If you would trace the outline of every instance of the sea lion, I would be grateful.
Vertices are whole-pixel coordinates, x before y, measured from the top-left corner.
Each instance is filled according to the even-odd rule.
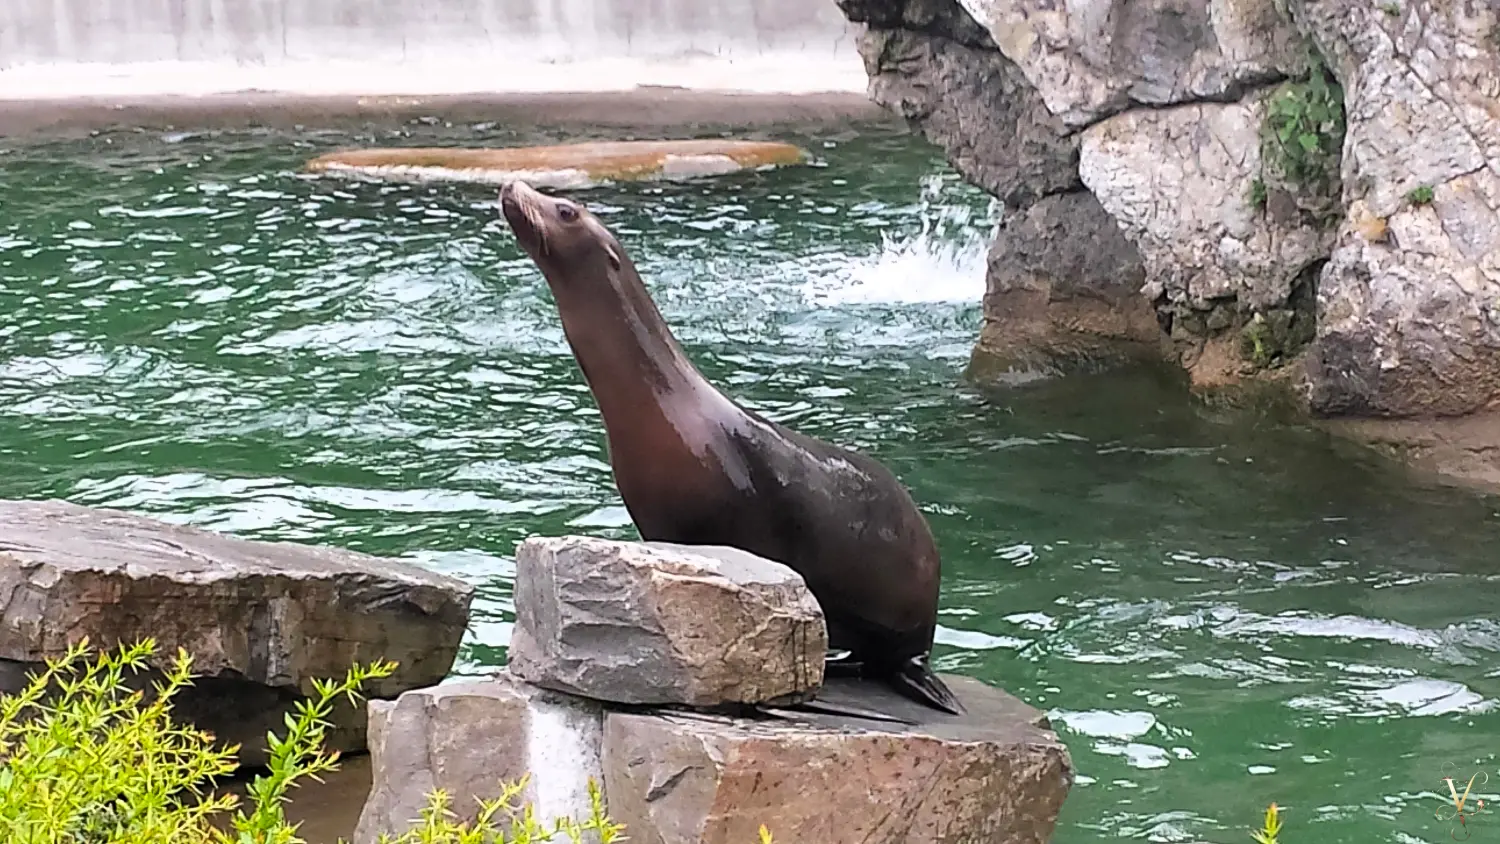
[[[740,406],[709,383],[686,356],[655,306],[624,247],[595,216],[578,203],[542,194],[516,180],[500,190],[501,211],[520,244],[542,272],[552,292],[568,342],[603,417],[613,478],[642,539],[685,544],[728,545],[789,566],[802,576],[825,613],[831,649],[846,650],[862,676],[889,684],[907,697],[951,714],[963,714],[963,706],[928,665],[935,627],[941,562],[930,527],[908,492],[890,471],[872,458],[799,433]]]

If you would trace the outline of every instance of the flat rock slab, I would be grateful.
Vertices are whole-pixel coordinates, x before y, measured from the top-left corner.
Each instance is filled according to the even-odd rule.
[[[285,730],[281,715],[301,696],[312,693],[314,678],[342,678],[352,665],[386,659],[400,664],[392,677],[367,683],[365,694],[381,699],[440,681],[451,668],[466,624],[474,589],[464,582],[403,563],[339,549],[245,540],[112,510],[94,509],[60,501],[4,501],[0,503],[0,691],[11,691],[25,682],[24,671],[63,654],[85,635],[97,649],[153,637],[158,644],[154,667],[169,668],[179,646],[192,656],[195,685],[179,694],[174,712],[226,742],[242,742],[241,763],[254,766],[264,761],[266,729]],[[346,751],[364,748],[364,713],[348,707],[339,710],[330,744]]]
[[[373,701],[369,704],[372,787],[353,839],[354,844],[375,844],[383,833],[396,837],[415,826],[432,790],[443,789],[452,800],[449,808],[465,821],[474,821],[481,801],[500,797],[503,785],[531,776],[520,799],[531,802],[540,822],[548,828],[556,817],[589,817],[588,779],[603,785],[600,757],[603,713],[600,704],[532,687],[503,672],[491,679],[446,683],[437,687],[407,692],[393,702]]]
[[[1008,694],[967,677],[943,677],[969,710],[960,718],[930,711],[872,684],[833,678],[818,698],[921,721],[918,727],[800,712],[788,720],[743,720],[703,714],[607,713],[604,725],[603,761],[606,791],[612,818],[624,824],[633,844],[738,844],[756,840],[759,826],[766,823],[776,840],[828,844],[923,844],[934,842],[1047,844],[1074,776],[1070,755],[1041,713]]]
[[[804,699],[821,686],[828,635],[822,611],[800,575],[788,567],[733,548],[626,542],[582,537],[530,538],[518,547],[514,599],[517,617],[509,649],[509,667],[516,676],[542,687],[613,703],[704,706]]]
[[[810,159],[807,153],[795,145],[777,142],[702,139],[686,140],[591,142],[520,148],[383,148],[332,152],[310,160],[305,169],[313,173],[381,180],[420,182],[444,181],[497,185],[519,179],[537,187],[582,188],[615,181],[674,181],[754,169],[804,164]]]

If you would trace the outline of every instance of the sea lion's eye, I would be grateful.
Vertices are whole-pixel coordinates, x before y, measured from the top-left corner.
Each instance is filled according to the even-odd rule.
[[[559,204],[558,209],[558,214],[561,220],[566,223],[572,223],[578,219],[578,212],[571,205]]]

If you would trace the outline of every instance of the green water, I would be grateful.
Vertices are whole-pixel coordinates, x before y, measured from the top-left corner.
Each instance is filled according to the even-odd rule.
[[[632,251],[663,311],[705,373],[750,405],[810,433],[867,450],[890,463],[924,504],[945,556],[940,666],[993,681],[1052,713],[1080,773],[1054,841],[1244,841],[1268,801],[1284,806],[1289,844],[1448,841],[1449,826],[1434,819],[1443,773],[1486,769],[1499,790],[1500,519],[1493,504],[1463,493],[1418,489],[1316,434],[1204,409],[1150,374],[1083,378],[985,397],[958,384],[978,322],[988,203],[914,138],[875,129],[800,136],[827,165],[690,186],[602,188],[586,196]],[[326,543],[406,558],[475,583],[479,597],[457,670],[468,673],[502,661],[509,630],[511,552],[529,534],[634,535],[610,481],[599,420],[566,347],[544,284],[499,221],[489,188],[357,185],[300,178],[294,169],[311,154],[345,144],[542,140],[558,136],[462,126],[413,128],[408,134],[262,133],[174,136],[130,132],[0,149],[0,494],[119,507],[250,537]],[[1475,836],[1500,835],[1500,817],[1478,817]]]

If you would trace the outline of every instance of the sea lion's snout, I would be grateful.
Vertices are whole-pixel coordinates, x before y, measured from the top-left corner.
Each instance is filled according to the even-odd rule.
[[[522,246],[529,252],[536,247],[545,247],[546,241],[542,210],[543,196],[523,181],[515,180],[503,184],[500,193],[501,212]]]

